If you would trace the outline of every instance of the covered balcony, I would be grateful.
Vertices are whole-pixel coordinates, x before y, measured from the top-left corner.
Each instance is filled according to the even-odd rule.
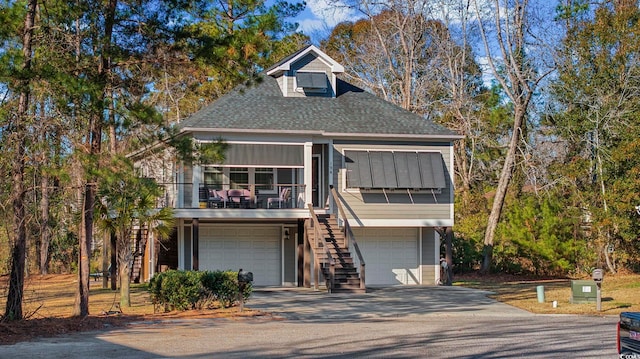
[[[177,217],[220,218],[228,218],[238,216],[238,212],[243,212],[241,218],[267,218],[287,216],[291,218],[303,218],[308,215],[307,202],[320,202],[312,196],[317,192],[312,167],[317,162],[312,155],[312,146],[303,144],[231,144],[225,156],[225,163],[215,164],[182,165],[175,172],[175,183],[164,183],[165,193],[158,206],[167,206],[175,208]]]

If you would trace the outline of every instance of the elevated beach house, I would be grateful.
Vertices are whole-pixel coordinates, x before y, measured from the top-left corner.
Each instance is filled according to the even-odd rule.
[[[434,228],[452,226],[454,221],[453,143],[459,136],[445,128],[364,91],[340,79],[343,67],[314,46],[308,46],[267,69],[255,85],[237,88],[180,123],[180,136],[191,136],[196,142],[207,143],[221,139],[229,145],[221,163],[184,163],[168,156],[150,156],[137,162],[142,175],[155,178],[166,186],[166,195],[161,205],[175,207],[176,231],[170,240],[146,245],[139,251],[146,253],[140,274],[143,279],[168,268],[191,270],[243,270],[253,272],[256,286],[322,286],[331,291],[362,291],[369,285],[434,285],[439,279],[440,238]]]

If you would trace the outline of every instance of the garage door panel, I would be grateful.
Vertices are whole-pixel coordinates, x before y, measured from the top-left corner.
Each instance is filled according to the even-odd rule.
[[[355,234],[367,265],[366,269],[367,279],[367,284],[382,285],[405,284],[419,284],[418,259],[418,237],[416,228],[407,228],[377,229],[369,228],[360,230]]]
[[[254,285],[281,285],[281,268],[280,227],[245,226],[240,229],[236,228],[208,226],[201,226],[200,239],[200,267],[204,270],[237,270],[241,268],[254,273]]]

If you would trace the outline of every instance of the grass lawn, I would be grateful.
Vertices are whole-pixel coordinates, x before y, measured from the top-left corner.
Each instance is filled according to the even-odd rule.
[[[71,316],[77,287],[77,275],[48,275],[44,276],[36,275],[25,280],[25,292],[24,311],[27,316],[31,315],[35,318],[50,317],[58,317],[62,318]],[[111,311],[117,311],[120,298],[120,292],[102,288],[102,279],[95,281],[91,278],[90,285],[89,312],[93,315],[99,315]],[[153,307],[145,284],[131,284],[131,308],[122,308],[123,313],[134,315],[146,315],[153,314]],[[6,298],[4,295],[0,300],[3,309]]]
[[[494,293],[491,297],[508,304],[534,313],[547,314],[551,313],[560,314],[616,315],[624,311],[640,311],[640,275],[619,274],[612,276],[605,275],[602,285],[601,295],[602,299],[600,312],[596,311],[596,303],[582,304],[570,304],[571,292],[571,279],[525,280],[520,280],[516,277],[496,277],[492,276],[484,277],[476,275],[464,275],[456,278],[453,285],[486,290]],[[544,286],[545,302],[539,303],[537,297],[537,289],[540,285]],[[557,308],[553,308],[552,302],[557,300]],[[589,280],[591,278],[579,278]]]
[[[154,308],[145,284],[131,284],[131,307],[119,308],[120,292],[102,288],[102,279],[90,282],[89,312],[90,316],[86,318],[75,318],[71,317],[75,299],[75,292],[78,285],[76,275],[33,275],[25,280],[23,311],[28,320],[17,322],[0,322],[0,345],[13,343],[39,337],[118,326],[124,326],[136,321],[171,318],[235,317],[262,316],[268,314],[246,308],[240,313],[237,307],[208,309],[166,313],[154,313]],[[4,314],[6,303],[6,294],[8,290],[8,276],[1,276],[0,281],[0,315]]]

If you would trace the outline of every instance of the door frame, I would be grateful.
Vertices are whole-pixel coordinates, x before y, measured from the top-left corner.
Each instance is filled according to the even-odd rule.
[[[324,189],[324,175],[323,156],[320,154],[313,154],[312,157],[312,203],[314,208],[324,208],[322,201]]]

